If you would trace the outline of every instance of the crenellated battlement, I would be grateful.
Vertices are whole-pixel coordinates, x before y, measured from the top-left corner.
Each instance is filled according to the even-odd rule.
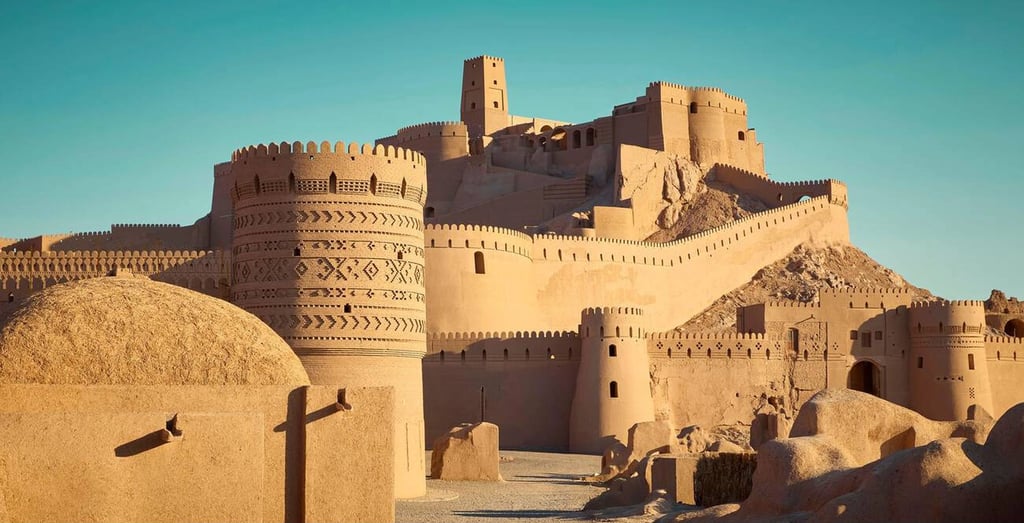
[[[635,307],[591,307],[583,310],[581,313],[584,318],[599,317],[609,315],[623,315],[642,316],[643,312],[641,308]]]
[[[785,300],[772,299],[765,302],[765,307],[784,308],[820,308],[820,304],[812,302],[804,302]]]
[[[846,185],[841,181],[834,179],[788,182],[778,182],[770,179],[765,175],[755,173],[745,169],[717,162],[711,169],[715,180],[729,185],[739,190],[755,196],[767,203],[790,203],[799,201],[801,197],[828,196],[831,202],[848,208],[848,190]]]
[[[650,333],[649,338],[653,340],[717,340],[726,341],[749,340],[763,341],[776,339],[774,336],[763,333],[743,333],[731,332],[721,333],[668,331],[666,332],[660,332]]]
[[[950,301],[944,300],[939,300],[937,301],[914,301],[908,306],[912,309],[943,309],[955,307],[975,307],[984,308],[984,301],[978,300],[954,300]]]
[[[254,159],[270,158],[274,160],[279,156],[328,154],[357,156],[375,156],[408,161],[420,166],[425,166],[426,162],[424,157],[419,153],[415,151],[398,147],[371,144],[367,143],[361,144],[354,142],[347,144],[341,141],[336,142],[333,146],[327,140],[318,144],[312,141],[306,142],[296,141],[291,143],[287,142],[253,145],[237,149],[232,155],[232,162],[244,161]]]
[[[499,62],[504,62],[503,58],[487,55],[481,55],[475,57],[464,60],[465,63],[469,63],[474,61],[487,60],[491,60]]]
[[[855,294],[861,295],[865,294],[888,295],[910,295],[910,289],[906,288],[888,288],[884,287],[876,288],[853,287],[848,289],[824,289],[819,291],[819,295],[829,295],[839,297]]]
[[[453,132],[459,133],[458,136],[468,136],[468,132],[466,124],[460,121],[438,121],[436,122],[428,122],[408,126],[398,129],[395,136],[401,141],[406,141],[427,136],[441,136],[441,134],[437,135],[431,135],[430,132],[439,132],[446,136],[456,136],[453,134],[447,134]]]
[[[704,86],[686,86],[677,83],[665,81],[654,81],[649,84],[649,88],[661,86],[691,92],[707,92],[720,94],[726,98],[735,101],[745,104],[745,102],[742,98],[730,94],[718,87]]]
[[[119,229],[140,229],[144,228],[148,229],[157,228],[166,229],[177,228],[181,228],[182,226],[178,224],[112,224],[111,227],[112,230]]]
[[[1017,337],[1001,335],[997,336],[991,335],[984,335],[984,341],[986,345],[992,344],[1024,346],[1024,337]]]
[[[191,251],[34,251],[0,252],[0,262],[7,260],[21,260],[44,259],[64,260],[89,258],[88,259],[138,258],[142,257],[157,258],[194,258],[211,254],[218,254],[224,251],[196,251]]]
[[[457,332],[427,333],[427,341],[475,341],[493,339],[500,339],[505,340],[516,339],[567,339],[571,338],[575,339],[579,337],[577,332],[573,331],[504,331],[500,332]]]

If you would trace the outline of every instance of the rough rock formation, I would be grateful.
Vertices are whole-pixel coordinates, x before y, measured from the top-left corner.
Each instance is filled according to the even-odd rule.
[[[947,521],[951,522],[1018,521],[1024,507],[1024,403],[1009,409],[992,428],[984,445],[977,442],[984,438],[983,422],[932,422],[894,405],[878,411],[884,401],[851,391],[827,391],[812,399],[801,411],[793,431],[804,435],[762,444],[751,495],[744,503],[722,505],[704,510],[667,516],[660,521],[754,522],[767,520],[797,522]],[[886,435],[907,424],[915,435],[931,434],[942,439],[885,454]],[[955,437],[965,430],[971,438]],[[884,458],[871,459],[880,452]]]
[[[309,379],[301,363],[287,344],[262,321],[230,303],[176,286],[137,277],[104,277],[57,285],[33,295],[5,318],[0,328],[0,383],[144,385],[204,385],[309,384]]]
[[[812,302],[820,289],[873,288],[909,288],[915,300],[929,301],[936,299],[928,290],[916,287],[906,282],[900,275],[878,263],[854,246],[835,246],[821,247],[801,245],[785,258],[765,267],[755,274],[750,282],[724,295],[702,312],[676,329],[682,331],[721,331],[734,329],[737,307],[773,300],[791,300],[797,302]]]
[[[1003,291],[993,289],[989,297],[985,302],[985,309],[987,312],[1007,314],[1024,314],[1024,303],[1015,297],[1007,297]]]
[[[499,470],[499,427],[486,421],[474,424],[464,424],[454,427],[434,441],[431,459],[431,477],[444,480],[495,481],[502,481]]]

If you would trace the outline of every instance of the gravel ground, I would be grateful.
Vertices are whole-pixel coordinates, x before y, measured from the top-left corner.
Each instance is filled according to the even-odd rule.
[[[604,490],[581,482],[577,478],[598,473],[600,469],[600,456],[513,451],[501,451],[501,457],[512,460],[501,462],[500,469],[505,482],[479,482],[427,480],[427,497],[396,501],[396,522],[402,523],[441,522],[470,523],[494,523],[498,521],[527,521],[536,522],[592,519],[593,515],[579,512],[586,502]],[[429,451],[425,462],[430,463]]]

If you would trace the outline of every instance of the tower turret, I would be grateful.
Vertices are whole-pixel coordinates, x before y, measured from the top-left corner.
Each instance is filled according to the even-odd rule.
[[[395,496],[413,497],[425,494],[422,376],[421,360],[425,352],[424,249],[422,216],[426,182],[424,158],[418,153],[400,148],[351,144],[297,143],[244,148],[233,155],[231,171],[234,177],[234,216],[232,301],[262,319],[287,341],[303,363],[312,383],[348,386],[391,386],[395,388]]]
[[[910,392],[909,397],[910,407],[928,418],[939,420],[965,420],[971,405],[978,405],[992,413],[992,400],[984,341],[984,307],[982,301],[955,301],[947,302],[913,303],[909,308],[910,347],[909,376]]]
[[[466,60],[464,64],[461,104],[461,120],[467,124],[470,139],[476,138],[493,133],[508,126],[509,122],[507,87],[504,61],[500,58],[485,55]]]
[[[614,438],[626,443],[629,428],[637,422],[654,420],[654,410],[650,387],[650,369],[645,338],[645,328],[641,309],[626,307],[586,308],[582,313],[580,331],[582,350],[570,420],[570,451],[582,453],[601,453]]]

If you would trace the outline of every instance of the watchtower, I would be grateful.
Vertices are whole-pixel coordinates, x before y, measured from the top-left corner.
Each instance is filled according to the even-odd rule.
[[[915,302],[909,307],[910,359],[908,366],[910,390],[909,399],[910,407],[925,416],[937,420],[965,420],[971,405],[977,405],[992,413],[992,399],[986,357],[984,336],[985,322],[983,301],[955,301],[950,302]]]
[[[461,104],[461,120],[467,125],[470,139],[491,134],[509,125],[508,99],[504,59],[485,55],[465,60],[464,65]]]
[[[400,148],[338,143],[297,143],[250,147],[236,151],[232,159],[234,213],[232,301],[262,319],[287,341],[303,363],[312,383],[349,386],[391,386],[395,388],[395,481],[397,497],[413,497],[425,494],[422,376],[421,360],[425,353],[425,333],[423,207],[426,195],[425,159],[418,153]]]
[[[582,313],[580,329],[581,343],[581,356],[570,420],[570,448],[571,452],[601,454],[614,438],[626,443],[630,426],[638,422],[654,420],[654,410],[650,387],[650,368],[645,339],[645,331],[642,309],[629,307],[586,308]]]

